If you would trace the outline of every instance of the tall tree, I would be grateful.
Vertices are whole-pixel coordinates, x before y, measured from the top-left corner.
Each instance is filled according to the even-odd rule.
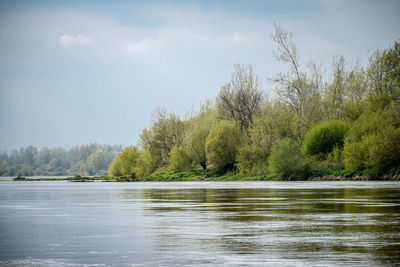
[[[236,121],[239,125],[241,129],[248,129],[253,122],[253,120],[257,112],[261,110],[261,106],[263,102],[264,97],[259,84],[258,77],[254,75],[252,66],[250,65],[246,66],[238,64],[234,66],[235,69],[229,82],[222,86],[217,99],[218,109],[223,118]]]
[[[313,124],[321,119],[320,105],[321,77],[317,64],[313,63],[309,65],[311,69],[311,78],[307,77],[306,72],[301,71],[299,61],[296,45],[292,40],[293,34],[287,32],[283,29],[278,24],[274,24],[275,32],[272,37],[273,41],[277,44],[277,51],[274,53],[277,59],[277,60],[289,65],[289,69],[287,73],[279,73],[277,77],[271,79],[275,84],[280,101],[287,104],[295,111],[296,115],[300,118],[299,122],[302,129],[301,133],[304,134],[307,129]]]

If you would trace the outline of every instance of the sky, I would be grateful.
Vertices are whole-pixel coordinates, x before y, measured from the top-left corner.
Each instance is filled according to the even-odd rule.
[[[198,107],[202,101],[216,97],[221,86],[230,79],[234,64],[252,64],[264,90],[270,93],[273,87],[267,80],[286,68],[274,58],[273,51],[277,49],[272,40],[273,23],[277,23],[292,34],[298,49],[302,67],[312,60],[323,63],[323,69],[329,73],[333,56],[343,55],[349,63],[359,59],[365,63],[368,54],[379,48],[387,48],[400,38],[400,1],[323,0],[221,1],[94,1],[88,0],[50,1],[40,0],[36,1],[0,0],[0,150],[9,150],[31,145],[39,147],[66,147],[90,143],[135,145],[143,128],[150,126],[152,111],[157,107],[164,107],[168,110],[184,116],[188,110]]]

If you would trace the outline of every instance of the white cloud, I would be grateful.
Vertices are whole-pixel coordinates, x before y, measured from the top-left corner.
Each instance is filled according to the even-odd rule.
[[[81,35],[76,35],[76,36],[64,34],[58,38],[61,45],[61,46],[65,47],[69,47],[73,45],[89,45],[94,43],[94,40],[88,37]]]

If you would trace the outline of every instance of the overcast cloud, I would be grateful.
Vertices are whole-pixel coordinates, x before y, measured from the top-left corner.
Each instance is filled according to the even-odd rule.
[[[150,124],[151,111],[158,106],[162,106],[181,115],[207,98],[216,97],[221,85],[230,78],[234,63],[253,64],[265,90],[270,91],[272,86],[266,80],[284,68],[273,57],[274,46],[271,37],[274,21],[293,33],[303,65],[311,59],[324,62],[324,67],[328,69],[333,55],[344,55],[348,61],[366,57],[368,53],[378,48],[387,48],[400,37],[400,1],[316,1],[143,1],[59,1],[0,1],[0,117],[2,128],[0,135],[0,151],[31,145],[42,147],[69,146],[94,142],[129,145],[135,144],[142,129]]]

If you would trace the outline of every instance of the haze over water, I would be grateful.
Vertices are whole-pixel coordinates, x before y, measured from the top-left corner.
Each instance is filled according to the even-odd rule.
[[[60,182],[1,182],[0,190],[0,265],[11,266],[31,265],[36,266],[107,265],[124,266],[137,264],[147,266],[187,265],[191,264],[202,265],[311,265],[315,266],[338,265],[391,265],[400,263],[400,182],[231,182],[125,183],[72,183]]]

